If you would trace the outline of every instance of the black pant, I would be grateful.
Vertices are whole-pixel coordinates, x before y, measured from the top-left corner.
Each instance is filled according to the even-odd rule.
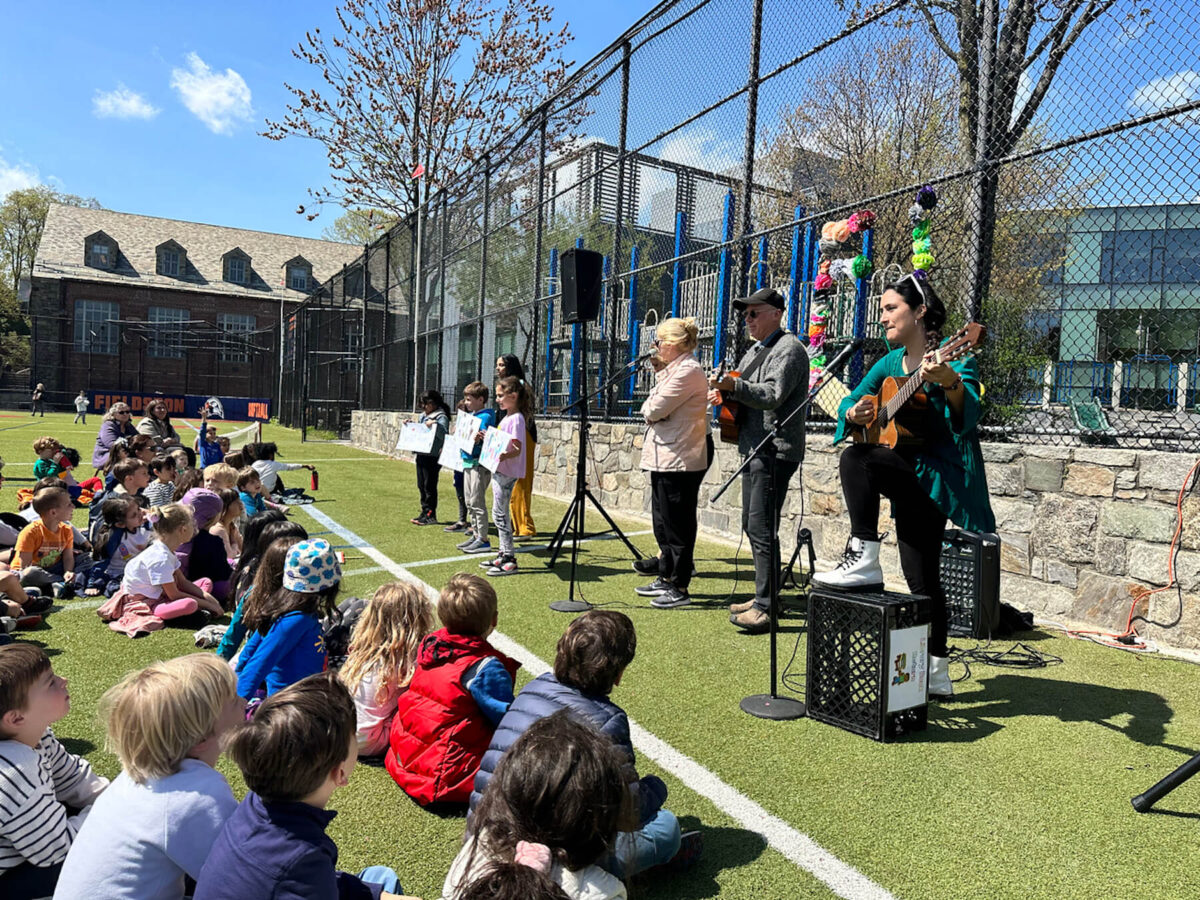
[[[9,900],[32,900],[49,897],[53,894],[62,868],[62,862],[46,867],[36,867],[25,861],[17,866],[7,870],[0,876],[0,895]]]
[[[877,445],[853,444],[843,452],[839,464],[842,486],[850,516],[851,535],[862,540],[876,540],[881,494],[891,500],[902,570],[911,593],[929,596],[932,602],[931,656],[948,656],[947,637],[946,601],[940,578],[940,558],[946,517],[918,481],[911,461],[897,451]]]
[[[654,534],[660,549],[659,566],[659,577],[671,582],[682,591],[688,590],[694,564],[694,549],[697,531],[698,493],[707,470],[694,471],[651,472],[652,504],[652,515]]]
[[[749,539],[755,566],[755,605],[764,612],[769,610],[771,601],[770,580],[771,566],[775,568],[777,589],[779,570],[781,565],[777,536],[780,518],[790,481],[799,466],[799,462],[779,459],[773,454],[764,453],[755,458],[742,475],[742,527]],[[767,505],[770,473],[774,471],[774,511],[769,511]]]
[[[418,454],[416,458],[417,482],[421,500],[422,513],[436,517],[440,468],[437,457],[432,455]]]

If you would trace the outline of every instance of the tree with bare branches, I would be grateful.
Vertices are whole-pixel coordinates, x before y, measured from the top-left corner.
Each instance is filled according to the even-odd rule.
[[[298,211],[314,219],[324,204],[375,209],[400,218],[420,204],[419,185],[445,186],[476,165],[484,153],[563,84],[569,64],[560,53],[571,38],[567,28],[551,29],[552,7],[532,0],[344,0],[337,11],[338,33],[328,37],[316,28],[292,52],[319,74],[321,86],[309,88],[285,84],[294,97],[280,121],[268,121],[264,136],[277,141],[293,136],[314,139],[326,147],[332,184],[309,189],[311,210],[302,205]],[[549,137],[551,144],[571,127],[569,117],[556,119]]]

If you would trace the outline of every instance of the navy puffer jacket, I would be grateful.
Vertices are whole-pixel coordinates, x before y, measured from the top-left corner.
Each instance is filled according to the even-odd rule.
[[[546,673],[528,683],[519,693],[501,720],[475,777],[470,802],[470,813],[474,811],[503,754],[535,722],[565,708],[574,720],[588,724],[611,739],[625,758],[624,768],[642,824],[654,816],[665,802],[667,791],[665,784],[657,776],[651,775],[638,779],[627,714],[607,697],[584,694],[576,689],[560,683],[552,673]]]

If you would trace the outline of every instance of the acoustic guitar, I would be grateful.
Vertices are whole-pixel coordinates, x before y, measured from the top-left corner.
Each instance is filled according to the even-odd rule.
[[[855,442],[881,445],[891,448],[925,443],[930,424],[931,413],[927,394],[919,389],[924,382],[919,376],[886,377],[878,395],[867,395],[864,399],[871,399],[875,414],[871,421],[862,425],[850,424],[851,436]],[[986,329],[978,323],[969,323],[938,349],[925,357],[937,363],[946,363],[966,357],[976,349],[986,336]]]
[[[739,442],[740,426],[737,421],[740,405],[729,392],[722,391],[722,404],[717,408],[718,416],[719,435],[722,442],[735,444]],[[718,369],[716,380],[720,380],[727,375],[734,378],[740,377],[741,373],[737,370],[727,370],[727,364],[724,360]]]

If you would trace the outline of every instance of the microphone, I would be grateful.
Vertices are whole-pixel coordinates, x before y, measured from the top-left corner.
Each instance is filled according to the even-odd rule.
[[[841,368],[843,368],[851,356],[860,350],[863,345],[863,338],[856,338],[839,352],[825,367],[825,375],[831,377],[837,374]]]

